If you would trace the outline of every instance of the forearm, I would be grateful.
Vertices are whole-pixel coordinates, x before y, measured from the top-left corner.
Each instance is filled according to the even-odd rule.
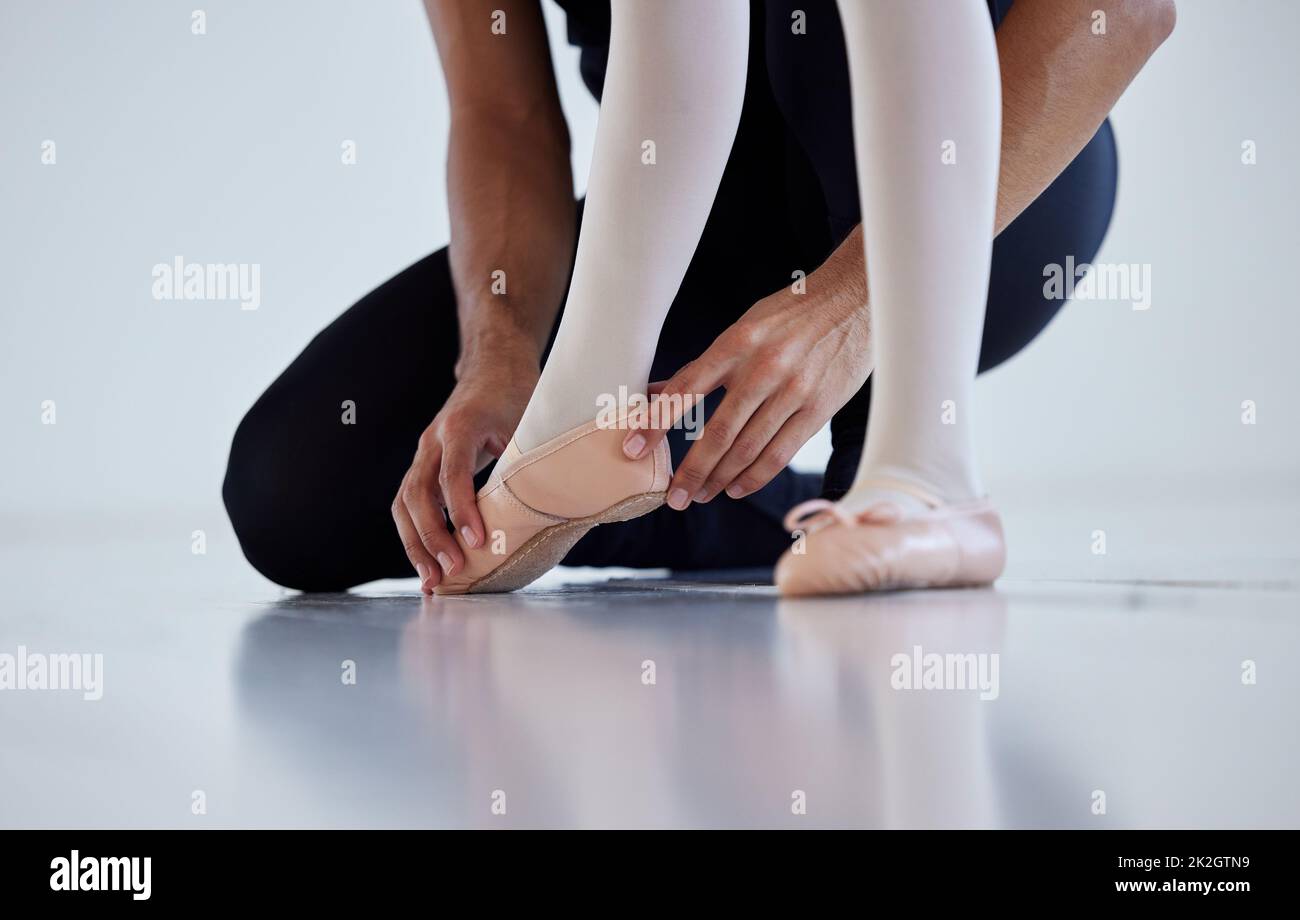
[[[1002,81],[1002,144],[995,232],[1000,233],[1056,179],[1096,132],[1118,98],[1172,29],[1175,15],[1171,0],[1018,0],[996,34]],[[809,292],[822,297],[856,299],[858,305],[865,303],[865,257],[860,225],[846,238],[809,279]],[[1106,13],[1106,34],[1093,34],[1094,11]]]
[[[1173,28],[1175,14],[1172,0],[1017,0],[996,34],[1002,78],[1003,126],[996,232],[1000,232],[1041,194],[1090,140],[1119,97]],[[1093,34],[1098,14],[1104,14],[1105,34]]]
[[[544,18],[538,0],[424,0],[442,67],[451,117],[446,178],[451,226],[450,263],[456,295],[461,345],[457,377],[486,357],[538,364],[556,317],[572,257],[576,220],[569,156],[569,137],[555,82]]]
[[[451,230],[450,261],[457,299],[461,346],[457,375],[484,355],[501,355],[538,364],[562,299],[573,251],[576,219],[567,134],[557,111],[503,119],[500,112],[454,111],[450,133],[447,176]]]

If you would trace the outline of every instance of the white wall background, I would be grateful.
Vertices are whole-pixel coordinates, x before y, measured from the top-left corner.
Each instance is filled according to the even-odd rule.
[[[193,509],[215,515],[230,436],[244,410],[315,332],[360,295],[448,239],[443,178],[446,108],[432,43],[418,0],[206,2],[207,35],[190,34],[190,13],[200,2],[5,0],[0,12],[0,511]],[[1300,5],[1288,0],[1180,0],[1178,29],[1115,111],[1122,173],[1118,210],[1101,261],[1151,263],[1154,305],[1143,313],[1115,303],[1074,303],[1030,351],[985,379],[980,389],[981,443],[993,485],[1068,478],[1100,492],[1120,480],[1295,481],[1300,462],[1297,422],[1297,178]],[[158,302],[150,294],[152,266],[180,255],[190,261],[260,263],[262,307],[249,313],[234,303]],[[573,131],[575,176],[584,185],[596,110],[577,77],[575,52],[564,44],[563,16],[547,4],[562,93]],[[1241,140],[1257,141],[1258,165],[1240,164]],[[358,142],[358,165],[339,163],[344,138]],[[1244,398],[1259,405],[1257,426],[1239,424]],[[41,425],[43,400],[57,401],[57,425]],[[41,165],[41,143],[56,141],[57,165]],[[814,463],[825,443],[815,442],[804,455]]]

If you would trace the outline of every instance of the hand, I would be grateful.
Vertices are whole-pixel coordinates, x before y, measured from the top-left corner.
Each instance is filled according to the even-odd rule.
[[[536,358],[498,356],[485,363],[462,361],[457,383],[446,403],[420,437],[414,459],[401,484],[391,510],[408,557],[420,578],[423,592],[430,595],[445,576],[459,571],[465,563],[463,554],[445,523],[443,508],[468,546],[482,546],[487,534],[477,507],[473,477],[503,452],[520,419],[539,376]]]
[[[668,504],[681,511],[692,501],[707,502],[724,490],[734,499],[759,491],[786,466],[798,450],[861,388],[872,368],[868,313],[861,297],[843,296],[818,300],[785,288],[755,304],[697,359],[684,366],[666,383],[650,387],[661,396],[681,395],[672,405],[688,405],[723,385],[727,394],[676,472],[668,489]],[[677,418],[651,419],[663,427],[629,432],[624,441],[624,453],[634,458],[646,455]]]

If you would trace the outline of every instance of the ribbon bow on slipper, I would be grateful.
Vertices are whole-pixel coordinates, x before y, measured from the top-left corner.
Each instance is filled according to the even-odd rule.
[[[886,501],[877,502],[856,513],[848,511],[836,503],[819,498],[800,503],[786,515],[782,525],[789,532],[800,530],[810,533],[835,523],[840,523],[850,526],[865,524],[891,524],[901,519],[904,511],[897,503]]]

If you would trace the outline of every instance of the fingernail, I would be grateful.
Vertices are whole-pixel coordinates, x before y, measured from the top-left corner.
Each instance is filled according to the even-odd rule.
[[[626,456],[632,459],[639,458],[646,445],[646,439],[641,434],[634,434],[625,441],[623,449]]]
[[[697,492],[693,498],[693,501],[697,503],[705,503],[708,499],[708,490],[703,488]]]
[[[437,559],[443,570],[450,575],[453,564],[449,555],[444,552],[437,553]]]
[[[424,587],[430,579],[430,571],[428,566],[423,563],[418,563],[416,567],[418,575]]]
[[[473,548],[478,545],[478,537],[469,525],[464,525],[459,529],[464,540],[469,547]]]
[[[684,489],[678,488],[671,491],[668,497],[668,503],[674,510],[684,510],[687,506],[690,500],[687,493]]]
[[[727,487],[726,492],[728,496],[734,499],[739,499],[745,494],[745,490],[740,485],[733,483]]]

